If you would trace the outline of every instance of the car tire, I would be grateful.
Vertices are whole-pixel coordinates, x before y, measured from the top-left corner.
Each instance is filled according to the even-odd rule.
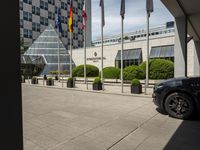
[[[173,93],[169,95],[166,99],[164,104],[166,112],[172,117],[180,119],[188,119],[193,115],[194,111],[194,103],[192,99],[192,98],[187,95],[183,93],[181,93],[175,92],[177,93]]]

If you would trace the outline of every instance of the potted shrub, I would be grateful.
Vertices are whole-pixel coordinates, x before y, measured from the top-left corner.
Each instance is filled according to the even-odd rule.
[[[75,78],[70,77],[69,79],[68,77],[67,83],[67,87],[71,88],[75,87]]]
[[[102,83],[100,78],[98,77],[94,79],[93,84],[93,90],[102,90]]]
[[[138,94],[142,93],[142,86],[139,80],[137,79],[133,79],[131,82],[131,93]]]
[[[22,74],[21,78],[21,82],[24,83],[25,83],[25,78]]]
[[[51,73],[53,77],[54,75],[55,80],[58,80],[58,71],[56,70],[52,70],[54,71],[50,71],[50,75]]]
[[[37,77],[33,76],[31,80],[31,84],[38,84],[38,80]]]
[[[46,81],[46,85],[51,86],[55,85],[54,84],[54,82],[53,78],[48,78]]]

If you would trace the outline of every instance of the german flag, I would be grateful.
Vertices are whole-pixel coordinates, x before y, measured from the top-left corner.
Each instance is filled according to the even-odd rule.
[[[70,6],[70,10],[69,23],[69,32],[73,32],[73,0],[71,0]]]

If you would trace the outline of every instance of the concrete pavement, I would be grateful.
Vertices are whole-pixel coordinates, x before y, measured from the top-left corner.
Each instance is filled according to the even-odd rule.
[[[184,122],[184,121],[171,118],[166,115],[163,115],[157,112],[151,98],[126,96],[111,94],[103,94],[62,89],[50,88],[46,88],[39,86],[24,84],[22,85],[23,93],[23,112],[24,134],[24,146],[25,150],[105,150],[109,149],[114,150],[159,150],[168,148],[172,149],[175,147],[179,149],[190,148],[190,143],[183,147],[172,142],[175,139],[180,142],[181,140],[177,139],[176,133]],[[195,122],[192,122],[194,125],[192,130],[199,131],[199,121]],[[193,137],[197,137],[199,132],[192,132]],[[200,148],[198,144],[191,148]],[[181,132],[183,137],[184,133],[185,132]]]

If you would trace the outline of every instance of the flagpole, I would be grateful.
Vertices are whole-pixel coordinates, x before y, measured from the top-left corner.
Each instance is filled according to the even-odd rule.
[[[145,95],[147,95],[147,91],[149,80],[149,13],[148,10],[146,15],[147,23],[147,29],[146,33],[147,37],[146,35],[147,39],[147,53],[146,68],[146,74],[145,89]]]
[[[104,90],[104,86],[103,73],[103,11],[101,8],[101,75],[102,87],[103,91]]]
[[[72,32],[70,32],[70,77],[72,77]]]
[[[58,76],[60,82],[60,49],[59,36],[59,31],[58,34],[57,38],[58,42]]]
[[[86,17],[87,19],[86,10],[86,3],[85,1],[84,10],[84,14],[83,18],[84,22],[83,20],[84,24],[83,25],[84,33],[84,82],[86,85],[86,32],[87,28]]]
[[[123,32],[124,28],[123,30],[124,26],[124,21],[122,17],[121,18],[121,25],[122,29],[121,34],[121,47],[122,45],[121,50],[121,90],[122,94],[124,90],[123,89],[123,52],[124,46],[123,43],[124,45],[123,41],[124,43],[123,38],[123,34],[124,30]]]
[[[86,85],[86,27],[85,25],[84,36],[84,82]]]

